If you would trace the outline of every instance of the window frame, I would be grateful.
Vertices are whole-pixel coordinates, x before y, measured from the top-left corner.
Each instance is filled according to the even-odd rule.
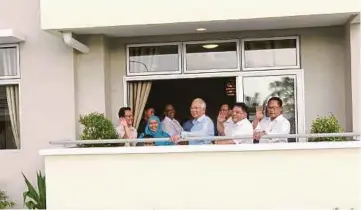
[[[0,80],[18,79],[22,78],[21,77],[20,64],[20,55],[19,44],[0,44],[0,49],[5,48],[15,48],[16,52],[17,62],[17,68],[16,75],[12,76],[0,76]]]
[[[296,133],[305,133],[306,129],[305,112],[305,108],[304,85],[304,69],[287,69],[285,70],[281,70],[259,71],[248,71],[242,72],[238,78],[237,76],[236,85],[237,101],[244,101],[244,86],[243,79],[249,77],[258,77],[279,76],[295,76],[295,107],[296,129]],[[307,138],[299,138],[298,142],[307,142]]]
[[[297,133],[305,133],[306,129],[305,112],[304,82],[304,69],[286,69],[284,70],[255,71],[226,72],[219,72],[190,74],[170,75],[158,75],[146,76],[130,77],[124,76],[122,81],[123,85],[123,105],[128,107],[128,82],[137,81],[155,81],[160,80],[179,79],[202,78],[208,78],[231,77],[236,77],[236,97],[237,101],[243,101],[244,96],[243,77],[254,77],[277,76],[283,76],[290,75],[295,76],[295,99],[296,103],[295,107],[296,113],[295,115],[297,124],[296,129]],[[299,138],[299,142],[307,142],[307,138]]]
[[[222,72],[236,72],[241,71],[241,63],[242,61],[240,55],[240,40],[238,39],[224,39],[220,40],[212,40],[192,41],[187,41],[182,43],[182,54],[183,60],[182,58],[183,72],[185,74],[190,74],[203,73]],[[213,43],[217,44],[218,43],[229,43],[231,42],[235,42],[236,46],[237,67],[238,68],[232,69],[213,69],[191,70],[187,70],[187,59],[186,54],[187,56],[186,48],[187,50],[186,45],[189,44],[198,44]]]
[[[15,85],[19,86],[18,87],[19,105],[19,111],[18,109],[19,114],[20,130],[19,136],[20,140],[20,147],[15,149],[6,149],[0,150],[0,152],[4,153],[5,152],[17,152],[21,151],[23,145],[22,138],[21,128],[22,120],[22,111],[21,107],[22,103],[21,90],[21,85],[20,81],[21,79],[20,60],[20,48],[19,44],[0,44],[0,48],[16,47],[17,65],[17,75],[15,76],[0,76],[0,86]]]
[[[273,37],[253,38],[247,38],[241,39],[241,55],[242,71],[260,71],[279,70],[280,70],[301,69],[300,58],[300,42],[299,44],[300,37],[298,36],[284,36],[280,37]],[[246,67],[245,64],[245,42],[250,41],[263,41],[282,40],[288,40],[290,39],[295,39],[296,41],[296,65],[294,66],[283,66],[263,67]]]
[[[155,43],[135,44],[130,44],[126,45],[126,72],[127,76],[135,76],[154,75],[162,75],[177,74],[181,74],[182,72],[182,46],[182,42],[168,42],[166,43]],[[152,72],[144,72],[134,73],[130,72],[130,56],[129,49],[133,47],[148,47],[153,46],[151,47],[166,46],[172,46],[170,45],[177,46],[178,46],[178,71],[172,71]]]

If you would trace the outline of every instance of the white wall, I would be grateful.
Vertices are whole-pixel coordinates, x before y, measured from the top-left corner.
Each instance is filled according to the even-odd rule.
[[[45,163],[47,178],[47,185],[48,207],[55,209],[202,209],[330,209],[336,208],[347,209],[359,207],[360,189],[360,149],[329,149],[280,151],[252,151],[218,152],[169,153],[153,154],[117,154],[105,154],[92,155],[88,153],[84,155],[73,155],[45,156]],[[108,148],[108,152],[127,148]]]
[[[77,57],[76,64],[76,75],[77,113],[78,116],[81,115],[96,111],[102,113],[106,113],[107,108],[107,104],[110,104],[111,102],[107,94],[108,90],[107,85],[108,83],[109,63],[107,46],[106,37],[99,35],[94,35],[96,36],[91,36],[79,38],[80,41],[88,46],[90,50],[90,53],[86,54],[79,53],[75,56]]]
[[[346,51],[346,61],[348,65],[350,72],[349,79],[349,83],[352,87],[352,91],[348,95],[351,99],[351,105],[350,105],[353,109],[353,129],[358,132],[361,132],[361,113],[359,108],[361,101],[361,85],[359,81],[361,77],[360,60],[360,23],[350,23],[345,26],[346,31],[345,35],[346,43],[345,41]]]
[[[78,28],[99,27],[112,26],[158,24],[167,23],[194,22],[220,20],[254,19],[259,18],[294,16],[317,14],[332,14],[354,12],[359,12],[359,0],[348,0],[347,3],[337,0],[331,1],[327,0],[309,1],[311,0],[293,1],[291,5],[282,0],[260,0],[256,1],[246,0],[240,0],[236,1],[230,0],[217,1],[201,0],[194,1],[190,0],[177,1],[161,0],[155,0],[151,1],[147,0],[120,1],[108,0],[94,0],[90,1],[80,0],[75,1],[71,0],[41,0],[41,13],[42,29],[55,29]]]
[[[350,84],[346,85],[347,76],[350,72],[346,65],[345,56],[345,31],[344,27],[327,27],[323,28],[313,28],[289,30],[261,31],[255,31],[224,33],[218,33],[197,35],[167,36],[140,37],[130,38],[113,38],[110,40],[111,46],[111,71],[112,77],[111,81],[112,91],[112,122],[118,123],[117,114],[118,110],[123,104],[123,83],[122,78],[126,72],[125,67],[126,65],[125,44],[134,43],[161,42],[185,41],[194,40],[204,40],[260,37],[300,35],[301,55],[301,68],[303,68],[305,73],[305,98],[306,120],[306,133],[310,130],[311,123],[318,115],[323,116],[331,113],[335,114],[344,128],[348,131],[352,131],[352,110],[346,111],[346,94],[350,92]],[[94,102],[100,101],[94,98]]]
[[[40,19],[39,0],[6,0],[1,2],[0,23],[0,28],[11,28],[18,31],[26,36],[26,41],[20,45],[20,68],[21,72],[20,95],[20,124],[21,150],[0,150],[0,163],[1,167],[0,180],[0,189],[7,191],[9,195],[14,201],[18,203],[17,207],[22,208],[22,194],[25,188],[24,182],[21,173],[23,172],[33,181],[35,181],[36,170],[43,169],[43,164],[42,159],[38,154],[38,150],[49,146],[48,141],[55,140],[74,139],[75,135],[75,109],[73,51],[65,46],[60,38],[40,30]]]

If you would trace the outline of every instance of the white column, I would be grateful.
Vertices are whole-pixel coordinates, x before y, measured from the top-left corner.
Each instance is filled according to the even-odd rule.
[[[77,116],[94,112],[104,113],[109,118],[111,114],[110,87],[110,59],[106,37],[102,35],[90,35],[80,40],[90,48],[90,53],[86,54],[77,54],[76,67],[76,106]]]
[[[353,131],[361,134],[361,80],[360,57],[360,22],[355,23],[349,23],[346,28],[346,39],[348,43],[346,43],[349,47],[349,58],[346,62],[350,62],[351,77],[352,97],[352,111]]]

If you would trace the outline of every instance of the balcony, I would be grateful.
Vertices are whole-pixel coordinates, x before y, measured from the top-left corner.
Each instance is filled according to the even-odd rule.
[[[246,30],[257,30],[306,27],[312,27],[338,25],[343,25],[353,15],[359,13],[359,0],[348,0],[347,4],[342,1],[330,1],[326,0],[312,1],[294,1],[290,5],[281,0],[270,1],[266,0],[250,1],[241,0],[237,1],[227,0],[210,2],[205,0],[189,1],[191,0],[179,1],[157,0],[150,1],[146,0],[123,1],[105,0],[82,1],[62,0],[41,0],[41,28],[44,30],[69,31],[80,34],[106,34],[112,36],[128,36],[178,34],[195,33],[195,28],[206,27],[209,32]]]
[[[272,144],[236,145],[223,145],[143,147],[83,148],[56,148],[43,150],[39,153],[45,157],[45,170],[47,182],[47,205],[48,209],[232,209],[332,209],[337,207],[341,209],[359,208],[360,188],[360,151],[361,145],[358,140],[348,142],[332,142]]]

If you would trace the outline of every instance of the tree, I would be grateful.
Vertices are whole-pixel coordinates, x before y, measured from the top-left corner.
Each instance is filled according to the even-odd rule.
[[[260,106],[258,105],[262,102],[260,102],[260,97],[259,99],[260,93],[258,92],[256,92],[253,97],[249,96],[245,96],[245,102],[243,102],[247,104],[246,105],[250,107],[255,106]]]
[[[266,105],[269,99],[270,98],[275,96],[281,98],[283,102],[283,110],[291,125],[291,133],[295,133],[295,92],[294,79],[290,77],[283,77],[279,80],[273,82],[269,84],[269,89],[271,93],[266,99],[263,104]]]
[[[244,102],[249,108],[249,113],[255,113],[256,111],[256,107],[260,105],[261,103],[260,97],[260,93],[258,92],[256,92],[253,97],[249,96],[245,96],[245,100]]]

